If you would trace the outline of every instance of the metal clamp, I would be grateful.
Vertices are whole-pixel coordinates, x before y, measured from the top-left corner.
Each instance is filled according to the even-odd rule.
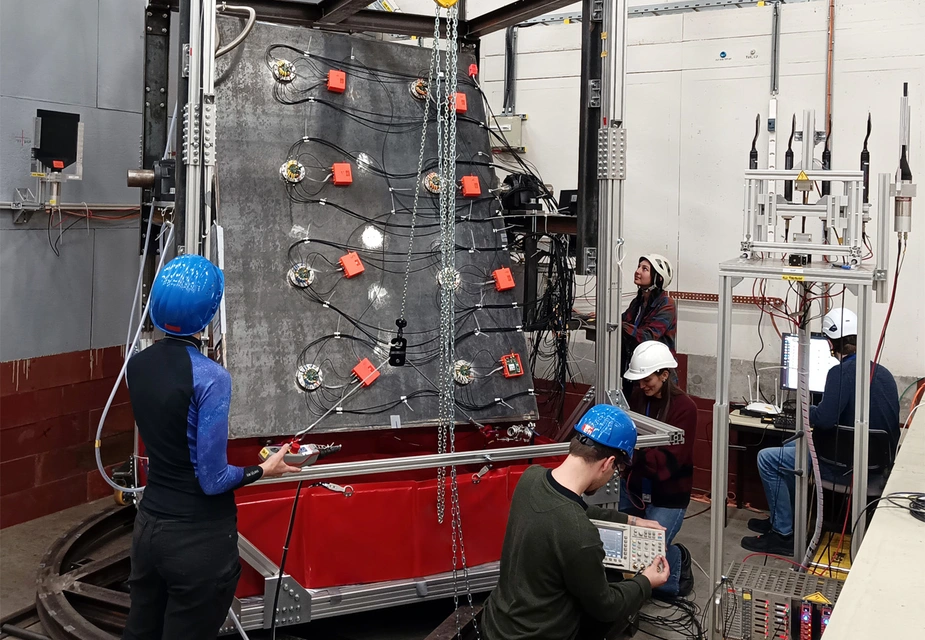
[[[486,464],[476,473],[472,474],[472,484],[480,484],[481,478],[485,475],[492,469],[492,465]]]
[[[314,485],[313,486],[321,487],[330,491],[343,494],[346,498],[352,497],[354,490],[351,485],[342,486],[334,483],[321,482]]]
[[[588,83],[588,98],[589,102],[588,106],[591,108],[601,108],[601,79],[591,79]]]

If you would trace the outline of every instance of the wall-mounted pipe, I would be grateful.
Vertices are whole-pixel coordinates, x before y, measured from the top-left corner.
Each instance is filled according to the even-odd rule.
[[[826,126],[825,132],[827,137],[831,135],[831,123],[833,108],[832,102],[833,82],[833,65],[835,34],[835,0],[829,0],[828,15],[828,35],[827,50],[826,83],[825,118]]]

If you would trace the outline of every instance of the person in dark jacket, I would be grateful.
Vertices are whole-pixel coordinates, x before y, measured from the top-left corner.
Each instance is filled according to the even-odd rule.
[[[673,278],[673,269],[669,260],[660,254],[648,254],[639,258],[638,265],[634,275],[634,283],[638,288],[636,296],[622,316],[622,352],[623,374],[637,346],[646,341],[656,341],[664,343],[674,354],[677,325],[677,313],[676,308],[667,290]],[[632,383],[628,381],[624,385],[624,395],[628,398],[632,391]]]
[[[623,410],[609,405],[597,405],[589,410],[575,428],[579,435],[570,444],[569,455],[561,465],[552,470],[533,465],[524,472],[514,492],[501,555],[499,581],[486,602],[482,616],[482,637],[488,640],[573,640],[577,638],[599,640],[623,629],[650,596],[652,588],[664,583],[668,575],[667,561],[661,556],[639,574],[628,580],[613,583],[608,581],[603,564],[605,553],[599,532],[590,518],[660,529],[658,523],[586,504],[581,496],[603,487],[632,455],[636,440],[636,426]]]
[[[672,373],[679,366],[666,344],[654,341],[645,341],[636,348],[624,378],[637,383],[629,402],[631,410],[684,430],[683,444],[642,449],[634,455],[632,466],[623,472],[619,505],[620,511],[658,521],[666,529],[667,557],[671,570],[670,578],[657,592],[665,596],[687,596],[693,588],[690,552],[682,545],[672,543],[681,526],[690,501],[693,478],[693,453],[697,423],[697,409],[692,399],[674,384]]]
[[[151,293],[150,314],[153,324],[167,336],[131,358],[126,371],[132,408],[148,461],[147,482],[134,523],[129,582],[131,604],[123,640],[204,640],[216,638],[232,603],[241,568],[238,554],[234,490],[266,476],[276,476],[300,470],[284,463],[285,447],[261,464],[242,468],[228,464],[226,454],[231,386],[230,374],[220,365],[202,354],[199,336],[215,314],[222,298],[224,281],[221,271],[202,256],[184,255],[169,262],[156,277]]]
[[[838,426],[853,427],[855,420],[856,343],[857,317],[851,310],[835,308],[823,317],[822,330],[828,338],[833,352],[841,362],[828,371],[822,399],[819,405],[810,407],[809,420],[815,438],[835,430]],[[766,448],[758,453],[758,467],[769,506],[770,518],[749,520],[747,528],[762,535],[742,538],[741,547],[754,552],[793,555],[794,551],[793,525],[794,515],[793,510],[795,487],[794,475],[796,444],[791,443],[782,447]],[[892,375],[883,365],[875,364],[870,386],[869,428],[886,431],[890,436],[894,453],[898,443],[900,434],[898,388]],[[840,472],[820,461],[820,474],[823,479],[834,480]]]

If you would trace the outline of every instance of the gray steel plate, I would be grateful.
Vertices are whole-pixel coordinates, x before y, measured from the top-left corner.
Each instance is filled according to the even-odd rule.
[[[387,359],[401,300],[415,178],[386,179],[357,164],[361,153],[392,174],[413,174],[417,171],[423,104],[410,95],[411,78],[426,76],[431,57],[428,49],[344,35],[258,23],[241,49],[219,60],[217,167],[220,223],[224,226],[227,319],[226,364],[234,379],[230,431],[232,438],[292,434],[307,426],[333,405],[344,407],[321,421],[314,432],[372,429],[434,424],[437,417],[439,294],[436,278],[439,255],[436,197],[422,191],[407,302],[409,358],[415,366],[382,367],[379,379],[340,402],[340,398],[353,388],[350,371],[364,357],[377,366]],[[457,197],[458,215],[472,218],[457,224],[457,265],[463,281],[456,297],[457,357],[471,362],[478,377],[457,390],[457,401],[479,409],[459,408],[457,422],[534,419],[537,412],[523,334],[517,330],[522,314],[511,291],[496,292],[490,272],[509,263],[503,222],[493,217],[498,203],[490,198],[466,199]],[[311,58],[322,74],[332,67],[347,71],[347,91],[336,95],[301,60],[293,86],[321,85],[305,93],[390,123],[372,129],[334,107],[312,102],[288,106],[274,100],[274,78],[265,59],[269,44],[287,44],[332,62]],[[457,175],[478,175],[483,197],[496,182],[487,132],[480,124],[459,120]],[[299,153],[308,175],[299,186],[329,204],[292,203],[279,170],[301,136],[324,139],[355,157],[317,143],[305,143]],[[287,283],[288,269],[297,261],[309,262],[318,270],[311,291],[329,307]],[[296,386],[299,364],[318,364],[326,388],[306,393]],[[335,270],[347,247],[358,250],[366,270],[350,280]],[[335,161],[351,163],[353,183],[345,188],[320,182]],[[500,357],[513,351],[520,355],[526,375],[507,379],[500,374]],[[459,82],[468,104],[467,116],[481,122],[485,116],[477,88]],[[435,123],[428,126],[425,166],[437,159]],[[370,225],[384,236],[383,247],[369,249],[362,240]],[[229,41],[237,25],[222,19],[223,42]],[[466,52],[460,56],[461,78],[474,58]],[[300,54],[279,50],[274,56],[295,61]],[[363,67],[389,71],[372,79]],[[506,305],[503,309],[474,308],[478,305]],[[289,249],[304,237],[312,241]]]

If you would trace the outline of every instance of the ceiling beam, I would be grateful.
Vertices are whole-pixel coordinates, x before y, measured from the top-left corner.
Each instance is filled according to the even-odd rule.
[[[370,4],[370,0],[326,0],[319,5],[322,13],[322,18],[318,21],[323,24],[335,24],[340,22],[362,10]]]
[[[522,22],[538,16],[575,3],[575,0],[519,0],[467,21],[468,29],[464,32],[469,39],[478,39],[488,34]]]

